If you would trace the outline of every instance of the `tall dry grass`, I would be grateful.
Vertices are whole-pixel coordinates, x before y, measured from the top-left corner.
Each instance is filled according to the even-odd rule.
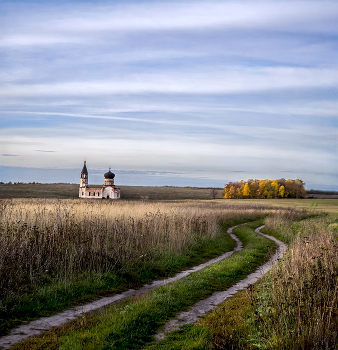
[[[267,226],[271,229],[276,229],[277,225],[281,233],[288,237],[293,235],[294,239],[290,245],[286,258],[272,270],[270,276],[259,288],[256,303],[256,333],[260,338],[256,343],[256,347],[272,349],[328,349],[337,348],[338,344],[338,233],[336,217],[313,218],[296,223],[286,220],[282,217],[267,220]]]
[[[219,221],[248,219],[264,215],[275,210],[270,206],[230,204],[210,202],[152,202],[98,201],[36,199],[0,200],[0,300],[16,293],[24,293],[42,284],[51,276],[60,281],[66,281],[83,272],[109,271],[113,269],[127,269],[146,261],[154,261],[163,254],[174,252],[181,252],[205,237],[215,237],[219,232]]]

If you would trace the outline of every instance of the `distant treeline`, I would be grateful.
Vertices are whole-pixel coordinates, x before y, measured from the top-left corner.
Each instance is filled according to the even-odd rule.
[[[301,179],[293,180],[289,179],[287,180],[283,179],[271,180],[253,180],[251,179],[246,182],[242,181],[238,182],[230,182],[225,185],[223,192],[223,197],[228,199],[241,198],[302,198],[306,195],[305,184]]]
[[[338,195],[338,191],[328,190],[321,190],[309,189],[311,190],[307,190],[307,194],[314,194],[331,195]]]

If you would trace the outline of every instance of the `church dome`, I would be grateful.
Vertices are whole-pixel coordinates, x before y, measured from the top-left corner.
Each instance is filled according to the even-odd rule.
[[[115,175],[115,174],[110,171],[110,168],[108,172],[104,174],[105,179],[114,179]]]

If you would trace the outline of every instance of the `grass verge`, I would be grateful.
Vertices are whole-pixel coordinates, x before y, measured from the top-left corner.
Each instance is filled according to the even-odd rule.
[[[15,349],[57,349],[138,349],[153,340],[153,336],[164,323],[179,312],[188,308],[200,300],[212,294],[213,292],[226,289],[253,271],[260,265],[269,258],[269,253],[275,248],[275,244],[269,240],[255,233],[254,229],[262,223],[257,221],[236,229],[236,233],[244,245],[244,249],[224,261],[217,263],[176,282],[166,285],[147,294],[113,306],[92,316],[85,316],[83,319],[61,328],[55,329],[39,337],[36,337],[16,346]]]
[[[289,220],[285,217],[267,218],[265,231],[290,244],[288,252],[282,261],[273,268],[260,282],[248,289],[237,293],[197,323],[183,328],[169,336],[166,342],[160,343],[150,348],[159,350],[180,349],[257,349],[275,350],[300,349],[338,349],[338,279],[337,275],[338,265],[338,218],[334,215],[310,217],[300,221]]]

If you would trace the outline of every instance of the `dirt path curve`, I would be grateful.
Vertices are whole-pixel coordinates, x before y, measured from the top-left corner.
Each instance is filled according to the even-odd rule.
[[[181,326],[185,324],[195,323],[201,316],[203,316],[220,304],[226,299],[234,294],[238,291],[243,289],[254,283],[266,273],[277,261],[283,257],[287,249],[286,244],[271,236],[260,232],[264,225],[257,228],[255,232],[260,234],[267,238],[276,242],[278,246],[276,252],[269,261],[261,266],[253,273],[252,273],[242,280],[225,291],[214,293],[209,297],[196,303],[190,310],[181,313],[175,318],[169,321],[165,326],[163,332],[159,332],[154,336],[157,341],[163,340],[166,336],[166,334],[178,329]]]
[[[225,259],[232,255],[233,253],[242,249],[243,247],[242,243],[232,232],[239,224],[228,229],[227,233],[236,241],[237,245],[234,250],[223,254],[220,256],[210,260],[209,261],[177,274],[173,277],[165,279],[153,281],[152,283],[144,285],[144,286],[137,290],[131,289],[119,294],[109,297],[104,297],[90,303],[69,309],[55,315],[48,317],[44,317],[18,327],[12,330],[9,335],[0,338],[0,349],[8,349],[13,345],[22,341],[32,336],[41,334],[48,331],[54,327],[58,327],[68,323],[85,313],[98,310],[106,306],[113,304],[129,297],[140,295],[150,291],[165,284],[178,280],[204,268],[210,265]]]

